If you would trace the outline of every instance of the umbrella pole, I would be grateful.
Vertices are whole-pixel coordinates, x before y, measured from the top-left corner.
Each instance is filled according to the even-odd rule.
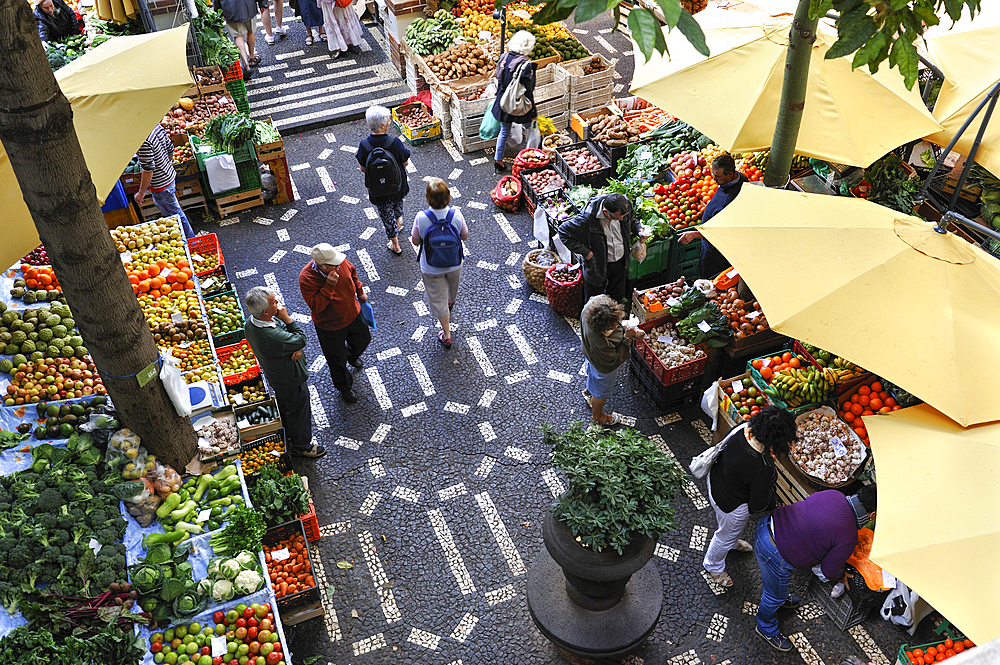
[[[994,239],[1000,241],[1000,233],[987,226],[982,225],[956,212],[950,211],[944,214],[934,228],[937,232],[943,234],[947,233],[947,224],[951,222],[965,226]]]
[[[949,203],[949,209],[953,209],[958,199],[979,148],[984,134],[996,105],[1000,88],[995,86],[993,91],[989,94],[990,102],[967,158]]]

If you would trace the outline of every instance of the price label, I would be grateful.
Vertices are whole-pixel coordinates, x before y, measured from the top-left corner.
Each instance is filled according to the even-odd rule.
[[[730,279],[734,279],[735,278],[739,275],[738,270],[734,268],[728,272],[726,276]]]
[[[218,314],[223,314],[227,313],[223,310],[217,307],[212,307],[210,311],[214,312]]]
[[[660,335],[657,337],[657,341],[663,343],[671,343],[675,340],[670,336]]]
[[[275,550],[271,552],[271,558],[278,561],[287,560],[290,556],[287,548],[283,548],[279,550]]]
[[[127,251],[120,254],[120,258],[123,264],[127,264],[132,261],[132,257],[131,252]]]
[[[651,151],[644,151],[639,154],[639,159],[643,160],[647,160],[651,158],[652,158],[653,154]]]
[[[225,635],[211,637],[211,648],[213,657],[225,656],[228,653],[227,648],[227,640]]]
[[[210,288],[214,285],[215,281],[214,277],[210,277],[200,284],[202,289],[206,290]]]
[[[250,427],[250,425],[249,421],[245,419],[240,419],[237,424],[239,429],[245,429]]]
[[[833,436],[830,441],[831,446],[835,454],[838,458],[846,455],[848,451],[838,436]]]
[[[762,362],[762,367],[768,367],[771,363],[771,359],[769,358],[765,358]]]
[[[703,332],[707,333],[711,331],[711,326],[704,320],[697,324],[697,327]]]
[[[211,508],[207,508],[199,512],[196,521],[198,523],[202,523],[208,521],[211,515]]]
[[[165,279],[168,276],[173,272],[170,268],[164,268],[159,274],[159,276]]]
[[[199,146],[198,151],[203,154],[208,154],[212,152],[212,147],[208,145],[202,145],[204,146]]]
[[[671,296],[666,300],[666,304],[669,306],[675,306],[680,304],[680,301],[676,298]]]
[[[270,454],[275,457],[280,457],[282,453],[281,452],[276,450],[272,450],[271,452],[270,450]]]
[[[734,394],[737,394],[743,391],[744,387],[741,380],[738,379],[733,381],[731,386]]]
[[[102,549],[102,545],[94,538],[90,538],[88,544],[93,551],[96,556],[100,551]]]
[[[761,312],[760,312],[756,310],[749,312],[746,314],[746,318],[753,320],[760,316]]]
[[[183,349],[188,347],[195,343],[191,341],[187,341],[180,344],[179,343],[179,347]]]
[[[203,263],[205,259],[201,255],[197,254],[192,254],[192,260],[197,263]]]
[[[240,405],[238,404],[243,404],[245,400],[244,399],[242,394],[240,393],[236,393],[231,396],[234,403]]]
[[[184,315],[180,312],[176,311],[171,313],[171,321],[176,324],[181,324],[184,320]]]

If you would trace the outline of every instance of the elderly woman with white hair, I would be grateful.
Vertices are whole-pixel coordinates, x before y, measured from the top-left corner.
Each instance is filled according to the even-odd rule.
[[[536,64],[529,60],[529,55],[534,48],[536,40],[532,34],[524,30],[516,32],[508,43],[508,52],[500,58],[495,76],[498,80],[497,93],[498,101],[503,95],[505,90],[512,82],[516,74],[520,70],[520,79],[524,86],[526,95],[531,102],[531,107],[524,115],[514,116],[503,111],[497,102],[492,107],[492,113],[501,125],[495,152],[495,172],[503,172],[506,168],[503,161],[506,142],[513,122],[526,125],[537,117],[533,96],[535,82]]]
[[[397,234],[403,225],[403,200],[409,192],[406,168],[411,152],[399,137],[389,137],[387,133],[391,122],[391,113],[386,107],[375,105],[366,110],[366,122],[371,133],[369,137],[361,141],[356,156],[361,170],[365,175],[365,185],[369,193],[369,200],[377,208],[389,241],[386,247],[398,256],[401,252]]]

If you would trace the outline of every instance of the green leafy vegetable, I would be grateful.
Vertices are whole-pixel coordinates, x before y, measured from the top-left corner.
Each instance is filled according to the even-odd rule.
[[[267,528],[262,515],[244,505],[240,505],[230,511],[228,515],[229,524],[221,531],[214,532],[210,537],[209,541],[215,554],[219,556],[231,556],[243,551],[255,553],[262,549],[262,540]]]
[[[254,137],[255,129],[255,122],[247,115],[243,113],[232,113],[215,116],[209,121],[205,129],[206,136],[217,149],[230,153],[234,153]]]
[[[258,478],[251,492],[251,499],[256,509],[263,513],[266,522],[270,524],[283,523],[309,511],[309,498],[300,476],[294,473],[285,477],[274,467],[266,467],[257,474]]]
[[[689,314],[687,317],[677,322],[676,327],[679,333],[690,342],[694,344],[704,343],[713,348],[719,348],[727,344],[731,335],[731,330],[728,319],[714,301],[707,301]],[[701,324],[707,324],[710,329],[706,331],[702,329]],[[687,291],[696,291],[699,289],[690,289]]]
[[[914,205],[913,196],[919,188],[918,180],[911,180],[908,173],[903,167],[901,159],[895,155],[890,153],[874,163],[865,170],[865,178],[871,186],[868,200],[907,214],[911,213]]]
[[[678,299],[678,304],[669,307],[669,314],[678,318],[682,318],[686,316],[693,310],[701,306],[707,300],[705,295],[700,289],[692,288],[684,291]]]

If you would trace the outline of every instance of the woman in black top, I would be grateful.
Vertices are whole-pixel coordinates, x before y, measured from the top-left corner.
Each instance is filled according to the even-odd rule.
[[[735,433],[715,462],[707,479],[709,499],[715,511],[719,525],[707,549],[702,565],[722,587],[732,587],[733,580],[725,570],[725,557],[731,549],[749,553],[753,548],[748,542],[739,539],[752,512],[773,509],[775,501],[774,488],[778,476],[773,463],[774,456],[788,454],[790,444],[796,437],[795,419],[788,411],[774,406],[768,406],[750,418],[742,432]]]
[[[506,142],[513,122],[525,125],[538,117],[533,98],[535,79],[536,64],[529,60],[529,55],[535,46],[536,38],[528,31],[519,31],[513,35],[508,45],[508,52],[500,58],[495,76],[498,80],[497,91],[497,101],[491,108],[493,115],[501,124],[495,151],[495,172],[506,170],[503,161]],[[531,108],[524,114],[516,117],[500,109],[499,101],[507,87],[511,84],[520,65],[528,63],[521,71],[520,79],[525,88],[525,94],[531,102]]]
[[[409,191],[406,169],[411,152],[399,137],[389,137],[387,133],[391,122],[391,113],[387,108],[380,106],[370,106],[366,112],[366,119],[371,135],[360,143],[356,156],[362,172],[366,174],[366,185],[369,189],[369,200],[377,208],[388,238],[387,249],[398,255],[402,252],[398,240],[398,233],[403,224],[403,200]],[[377,192],[386,192],[385,184],[372,183],[366,172],[370,155],[376,147],[383,148],[395,162],[397,173],[393,176],[399,180],[398,187],[389,187],[397,192],[393,194],[376,193],[374,186],[378,188]],[[384,167],[380,171],[385,172]]]
[[[39,34],[43,46],[49,42],[82,33],[83,22],[68,5],[61,0],[42,0],[36,3],[33,13],[36,21]]]

